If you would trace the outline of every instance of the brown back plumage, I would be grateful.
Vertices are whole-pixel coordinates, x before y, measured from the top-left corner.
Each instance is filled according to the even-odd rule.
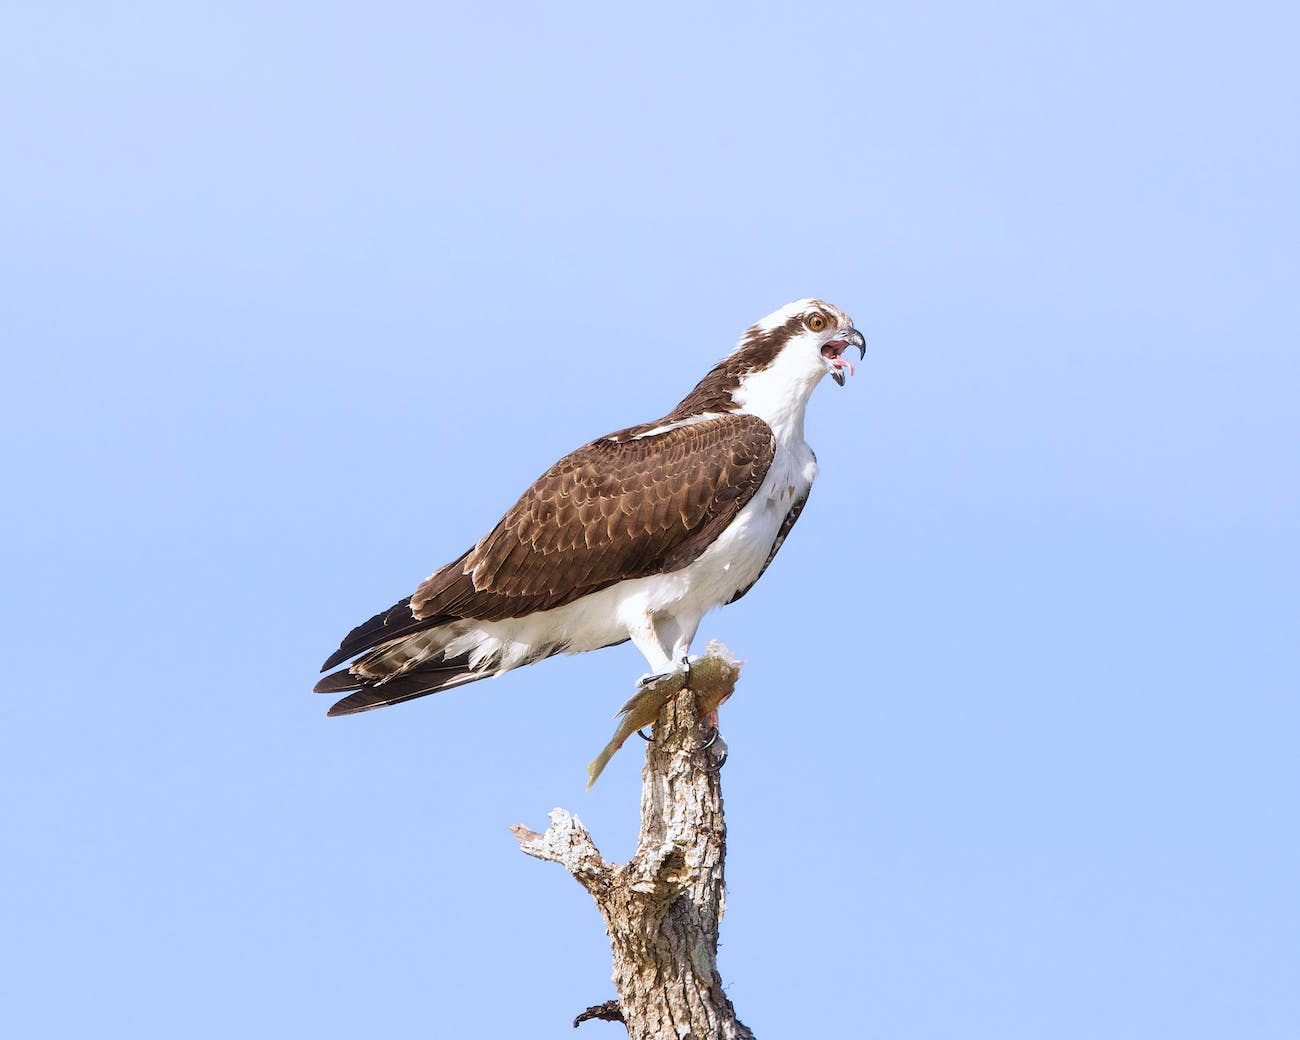
[[[771,430],[760,418],[742,414],[724,414],[637,439],[655,425],[645,424],[593,441],[562,459],[543,474],[475,548],[425,581],[411,598],[410,609],[414,619],[461,618],[500,620],[561,606],[622,580],[680,569],[696,559],[758,490],[774,455],[775,444]]]

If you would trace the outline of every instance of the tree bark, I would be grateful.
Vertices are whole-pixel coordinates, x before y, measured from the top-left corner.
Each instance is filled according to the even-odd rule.
[[[706,656],[692,663],[689,689],[678,676],[644,690],[624,708],[624,723],[658,709],[642,775],[641,822],[637,851],[626,865],[606,863],[580,821],[559,807],[550,813],[550,825],[543,835],[517,825],[512,829],[526,854],[563,865],[592,895],[604,919],[611,944],[617,1000],[586,1010],[574,1024],[593,1018],[624,1021],[631,1040],[752,1040],[753,1034],[738,1020],[715,965],[719,927],[725,907],[724,870],[726,839],[719,768],[726,747],[714,740],[717,707],[733,692],[740,664],[719,645],[710,643]]]

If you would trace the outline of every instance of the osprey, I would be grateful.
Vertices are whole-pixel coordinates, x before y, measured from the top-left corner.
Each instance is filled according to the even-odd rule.
[[[705,613],[743,597],[770,564],[804,508],[818,465],[804,438],[804,409],[815,386],[828,373],[841,387],[854,365],[842,355],[852,345],[865,357],[865,341],[844,312],[819,300],[802,298],[749,327],[735,348],[667,416],[593,440],[547,469],[476,546],[428,577],[412,595],[351,631],[321,671],[355,660],[317,683],[316,693],[349,693],[330,708],[329,716],[355,713],[412,699],[498,674],[557,654],[586,652],[631,640],[651,666],[644,682],[689,666],[689,648]]]

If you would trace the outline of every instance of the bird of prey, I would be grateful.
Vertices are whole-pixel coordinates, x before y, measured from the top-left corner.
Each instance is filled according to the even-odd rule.
[[[412,595],[352,630],[321,670],[353,662],[319,680],[316,693],[347,693],[328,712],[332,717],[394,704],[495,675],[561,653],[580,653],[631,640],[650,665],[648,680],[689,668],[689,648],[705,613],[743,597],[772,561],[804,508],[818,465],[804,438],[805,405],[817,384],[828,374],[842,387],[855,368],[843,353],[855,346],[865,358],[865,340],[844,312],[820,300],[801,298],[750,326],[734,349],[666,416],[595,439],[550,466],[477,544],[422,582]]]

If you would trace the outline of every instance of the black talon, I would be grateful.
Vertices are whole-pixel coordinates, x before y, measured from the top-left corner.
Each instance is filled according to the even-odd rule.
[[[711,726],[709,738],[695,750],[699,752],[707,751],[720,743],[719,749],[720,753],[710,757],[716,757],[716,761],[705,766],[705,772],[719,772],[726,761],[729,753],[725,740],[722,740],[720,731],[717,726]]]
[[[637,681],[638,690],[644,690],[661,681],[670,678],[673,673],[667,672],[653,675],[647,675]],[[684,655],[681,661],[683,672],[685,687],[689,688],[691,674],[689,656]],[[654,742],[653,736],[647,736],[642,729],[637,729],[637,735],[647,742]],[[704,745],[705,748],[709,747],[716,738],[716,727],[715,734],[708,744]]]
[[[637,682],[637,688],[643,690],[673,676],[674,672],[666,672],[643,676]],[[689,657],[685,655],[681,661],[685,686],[689,687],[691,672]]]

